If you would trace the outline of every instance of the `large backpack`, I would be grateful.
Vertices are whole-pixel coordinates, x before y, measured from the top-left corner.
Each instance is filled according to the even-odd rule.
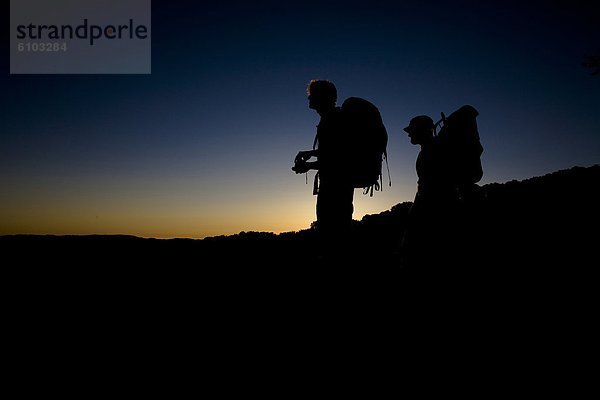
[[[356,97],[350,97],[343,102],[341,108],[346,126],[346,134],[348,138],[347,148],[350,154],[351,160],[348,164],[348,176],[354,188],[364,188],[364,194],[368,193],[372,196],[374,190],[381,190],[383,185],[382,176],[382,163],[385,158],[387,166],[387,149],[388,135],[379,111],[375,105],[364,99]]]
[[[475,183],[479,182],[483,176],[483,171],[481,161],[481,155],[483,151],[477,126],[476,118],[479,114],[475,108],[469,105],[464,105],[447,117],[441,112],[442,119],[434,125],[434,133],[440,125],[442,127],[437,134],[439,143],[445,148],[448,162],[448,166],[454,185],[458,188],[460,192],[466,191],[473,187]]]

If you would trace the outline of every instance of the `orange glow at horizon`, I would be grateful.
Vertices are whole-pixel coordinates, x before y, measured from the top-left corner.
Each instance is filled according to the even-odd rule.
[[[106,195],[94,198],[94,193],[80,194],[54,192],[51,196],[45,190],[30,197],[13,195],[0,211],[0,235],[23,234],[83,235],[88,234],[123,234],[143,237],[166,238],[202,238],[212,236],[237,234],[242,231],[264,231],[278,233],[307,229],[315,219],[315,205],[316,197],[312,196],[310,185],[298,185],[297,179],[287,186],[289,190],[271,191],[253,190],[241,191],[239,196],[218,195],[208,201],[199,195],[190,197],[173,195],[150,198],[143,195]],[[356,190],[354,219],[359,219],[366,214],[378,213],[389,209],[396,203],[410,199],[399,199],[390,192],[376,193],[374,197],[363,196],[361,190]]]

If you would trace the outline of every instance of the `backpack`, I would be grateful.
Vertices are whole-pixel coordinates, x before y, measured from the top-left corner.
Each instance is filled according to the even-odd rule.
[[[346,146],[352,161],[347,167],[348,176],[354,188],[362,188],[365,194],[369,193],[373,197],[373,191],[382,190],[382,163],[385,158],[389,178],[389,166],[387,166],[387,149],[388,135],[379,111],[375,105],[364,99],[356,97],[350,97],[343,102],[341,109],[345,123],[348,140]]]
[[[469,105],[464,105],[446,117],[442,111],[441,116],[441,120],[434,125],[434,133],[437,137],[438,141],[444,148],[446,152],[448,165],[453,184],[458,188],[460,194],[465,191],[473,187],[483,176],[483,171],[481,161],[481,155],[483,151],[477,126],[476,118],[479,114],[475,108]],[[441,126],[439,132],[436,130]]]

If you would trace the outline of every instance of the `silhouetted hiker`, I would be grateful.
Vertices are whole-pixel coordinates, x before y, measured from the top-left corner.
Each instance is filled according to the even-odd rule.
[[[323,252],[330,253],[340,249],[351,228],[352,223],[354,187],[346,170],[352,161],[347,157],[348,153],[345,123],[340,107],[336,107],[337,97],[337,89],[332,82],[324,80],[312,80],[307,88],[309,108],[314,109],[321,117],[317,128],[316,149],[305,151],[300,151],[295,158],[295,165],[293,169],[296,173],[304,173],[310,170],[318,170],[318,180],[315,178],[315,191],[318,197],[316,207],[317,227]],[[307,161],[315,156],[317,161]],[[316,186],[318,181],[318,191]]]
[[[430,117],[424,115],[413,118],[405,129],[412,144],[421,146],[416,163],[416,170],[418,178],[418,187],[414,202],[409,213],[407,227],[402,243],[402,255],[406,266],[422,266],[430,269],[441,267],[440,262],[450,262],[448,258],[453,250],[452,235],[452,220],[456,213],[458,198],[449,167],[447,151],[434,134],[434,123]]]

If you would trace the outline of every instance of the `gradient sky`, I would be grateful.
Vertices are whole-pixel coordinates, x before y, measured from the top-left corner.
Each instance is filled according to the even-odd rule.
[[[441,110],[448,113],[464,104],[472,104],[481,112],[478,121],[483,144],[484,183],[526,178],[577,165],[588,166],[600,162],[600,78],[581,67],[584,56],[600,49],[599,7],[596,2],[490,2],[444,1],[242,2],[152,1],[152,75],[9,75],[8,37],[2,40],[5,48],[0,81],[0,234],[130,234],[148,237],[201,237],[252,230],[281,232],[306,228],[315,218],[311,180],[290,171],[296,151],[311,147],[319,117],[307,107],[305,88],[311,78],[334,80],[340,99],[355,95],[373,101],[380,109],[390,136],[388,150],[393,186],[370,197],[355,192],[355,220],[413,198],[416,187],[415,160],[419,148],[411,145],[402,130],[413,116],[426,113],[437,119]]]

